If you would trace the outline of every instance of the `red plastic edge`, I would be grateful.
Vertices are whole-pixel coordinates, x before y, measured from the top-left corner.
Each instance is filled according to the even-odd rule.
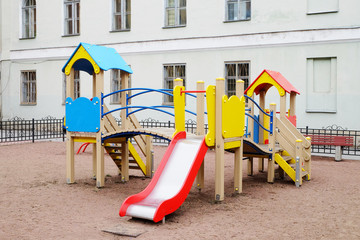
[[[152,191],[156,185],[171,154],[178,141],[179,140],[185,138],[186,138],[186,133],[187,132],[183,131],[178,133],[174,136],[161,161],[151,181],[147,187],[141,192],[137,194],[131,196],[126,199],[121,206],[120,210],[119,211],[119,215],[122,217],[126,215],[126,212],[129,206],[142,200],[146,198]]]
[[[185,200],[186,199],[188,195],[201,165],[206,153],[208,149],[208,148],[205,143],[205,138],[204,138],[197,153],[194,161],[187,176],[184,184],[181,189],[178,193],[177,195],[170,199],[166,200],[160,204],[155,213],[153,221],[158,222],[162,220],[165,216],[177,210]]]

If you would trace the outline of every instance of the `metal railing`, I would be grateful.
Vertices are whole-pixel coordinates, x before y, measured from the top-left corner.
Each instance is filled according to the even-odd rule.
[[[34,142],[39,140],[52,139],[62,138],[63,142],[65,139],[65,133],[63,130],[63,119],[57,119],[49,116],[36,121],[34,118],[30,120],[26,120],[22,118],[17,117],[4,121],[0,121],[0,143],[11,142],[29,141]]]
[[[345,129],[336,125],[330,125],[332,126],[325,127],[321,129],[316,129],[307,127],[303,128],[298,128],[300,132],[304,135],[319,135],[324,136],[322,135],[331,136],[343,136],[352,137],[353,139],[353,146],[344,146],[342,150],[342,154],[347,155],[360,156],[360,131],[358,130],[351,130]],[[335,148],[337,147],[330,145],[312,145],[312,153],[335,154]]]
[[[66,133],[63,129],[63,119],[58,119],[49,116],[38,120],[33,119],[27,120],[17,117],[4,121],[0,121],[0,143],[13,142],[18,142],[27,141],[32,142],[49,139],[62,139],[64,142]],[[347,146],[343,147],[343,155],[347,155],[360,156],[360,130],[352,130],[344,129],[335,125],[334,125],[320,129],[316,129],[307,127],[298,129],[303,135],[318,135],[341,136],[353,137],[353,146]],[[144,128],[169,128],[174,129],[175,125],[172,121],[161,121],[149,118],[138,122]],[[312,145],[312,153],[335,154],[335,146],[325,145]],[[196,122],[192,120],[187,120],[185,124],[185,130],[190,133],[196,133]],[[163,144],[168,144],[168,141],[158,138],[154,138],[154,143]],[[206,133],[209,126],[206,123],[204,126]],[[117,119],[117,123],[121,126],[121,120]]]

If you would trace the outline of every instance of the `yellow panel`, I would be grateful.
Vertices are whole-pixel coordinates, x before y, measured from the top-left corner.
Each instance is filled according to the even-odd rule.
[[[83,46],[80,46],[69,62],[65,68],[65,74],[68,75],[69,75],[74,63],[78,60],[81,59],[85,59],[89,61],[92,65],[94,69],[94,71],[97,75],[100,71],[100,69],[99,67],[88,53]]]
[[[80,137],[74,137],[74,142],[83,142],[96,143],[96,138]]]
[[[209,85],[206,90],[207,113],[208,121],[208,133],[207,133],[205,138],[205,142],[208,147],[211,147],[215,145],[215,101],[216,87],[213,85]]]
[[[241,141],[236,141],[232,142],[228,142],[224,143],[224,149],[232,149],[237,148],[241,146]]]
[[[264,128],[269,129],[270,129],[270,117],[264,114]],[[265,140],[269,140],[269,132],[265,130],[259,129],[263,131],[263,136],[264,142],[262,142],[266,144],[269,142]],[[265,112],[269,114],[270,112],[270,110],[269,109],[265,109]]]
[[[146,167],[140,156],[137,152],[136,150],[130,141],[129,139],[128,144],[129,151],[131,155],[134,159],[140,168],[144,175],[146,175]]]
[[[173,91],[174,99],[174,103],[175,123],[175,133],[174,131],[173,137],[179,132],[181,131],[185,131],[185,93],[182,93],[180,92],[186,89],[182,86],[176,86]]]
[[[277,164],[278,162],[278,164],[289,176],[295,183],[296,181],[296,173],[294,169],[292,168],[291,167],[279,154],[275,154],[275,160]]]
[[[280,96],[284,96],[285,94],[285,90],[271,77],[268,73],[264,72],[251,87],[247,92],[247,95],[251,98],[256,88],[260,85],[265,84],[269,84],[276,87],[278,91]]]
[[[223,138],[229,138],[240,137],[244,135],[245,121],[245,99],[243,96],[239,99],[238,97],[234,95],[230,97],[230,100],[225,94],[222,99],[222,132]]]

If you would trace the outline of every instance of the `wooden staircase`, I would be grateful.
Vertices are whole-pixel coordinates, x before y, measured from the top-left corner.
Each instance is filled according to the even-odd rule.
[[[107,139],[104,143],[104,147],[106,151],[113,160],[119,169],[119,173],[121,174],[124,181],[128,179],[128,170],[133,169],[141,171],[145,176],[150,177],[152,176],[152,160],[153,156],[152,147],[152,137],[148,136],[143,136],[139,135],[133,137],[138,146],[140,154],[137,151],[131,141],[123,137]],[[121,130],[121,127],[117,123],[115,119],[112,115],[109,114],[104,117],[105,129],[108,133]],[[130,116],[131,128],[139,128],[141,127],[135,116]],[[106,105],[104,105],[104,111],[107,112],[109,111]]]
[[[297,187],[301,186],[304,179],[309,181],[311,177],[311,143],[310,139],[305,138],[296,128],[286,117],[281,117],[276,119],[275,134],[275,138],[283,150],[283,151],[275,153],[274,160],[278,165],[295,183]]]

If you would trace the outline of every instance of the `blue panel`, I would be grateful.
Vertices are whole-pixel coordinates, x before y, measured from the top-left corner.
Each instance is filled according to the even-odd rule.
[[[65,107],[66,115],[66,130],[73,132],[98,132],[100,128],[100,101],[98,97],[94,97],[91,102],[88,98],[82,97],[73,100],[69,96],[66,100],[66,109]]]
[[[253,139],[255,143],[259,143],[259,125],[255,120],[254,123],[254,135]],[[254,114],[254,118],[256,118],[259,122],[259,116],[255,115]]]

